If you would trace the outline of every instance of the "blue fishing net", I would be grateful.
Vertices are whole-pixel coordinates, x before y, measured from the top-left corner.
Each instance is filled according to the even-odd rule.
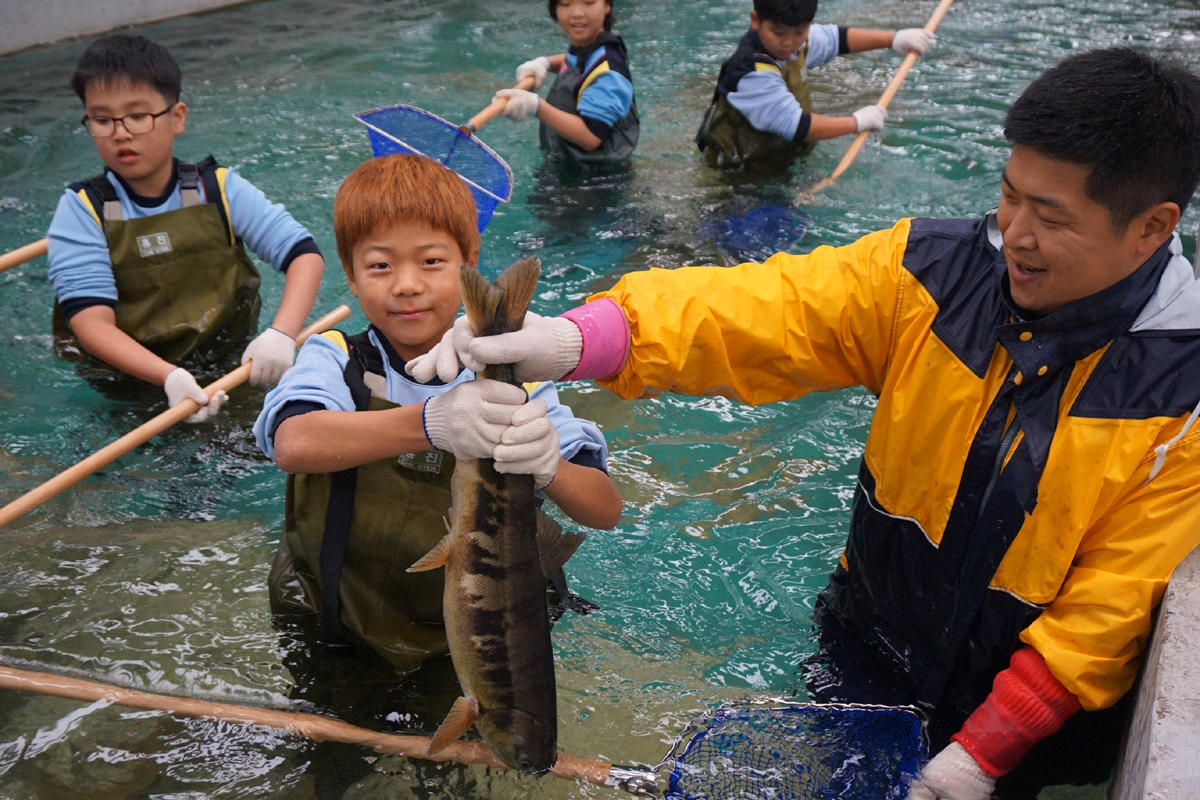
[[[928,756],[921,718],[910,709],[881,707],[804,705],[764,708],[730,705],[718,709],[705,728],[694,734],[674,763],[665,797],[669,800],[821,800],[836,798],[844,800],[904,800],[910,783]]]
[[[789,204],[774,203],[756,207],[739,214],[731,213],[708,220],[701,225],[698,235],[701,240],[714,242],[729,255],[734,263],[760,262],[779,252],[790,252],[803,237],[811,220],[807,214]]]
[[[432,158],[455,172],[466,182],[474,197],[477,209],[478,227],[481,232],[485,229],[498,203],[510,201],[513,182],[511,169],[498,155],[475,137],[462,132],[458,127],[437,116],[412,106],[397,105],[356,114],[355,118],[367,127],[374,156],[397,154],[414,154]]]

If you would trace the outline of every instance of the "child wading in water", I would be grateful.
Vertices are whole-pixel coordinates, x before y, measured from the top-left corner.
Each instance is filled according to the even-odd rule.
[[[502,114],[518,122],[533,114],[540,120],[540,145],[551,157],[573,166],[620,166],[628,162],[638,142],[640,126],[624,41],[611,31],[615,21],[611,3],[604,0],[549,0],[549,12],[568,36],[570,46],[566,53],[538,57],[519,66],[515,72],[518,81],[531,76],[535,79],[535,90],[540,89],[550,69],[557,70],[557,76],[544,102],[535,92],[516,89],[500,90],[495,96],[509,101]]]
[[[478,263],[480,242],[474,202],[463,180],[427,157],[396,155],[366,161],[346,178],[334,201],[334,230],[347,281],[371,327],[353,336],[334,330],[308,340],[277,388],[269,394],[253,430],[260,448],[288,473],[285,522],[270,580],[272,609],[277,613],[322,614],[323,640],[328,645],[364,642],[405,673],[448,647],[442,617],[443,571],[410,573],[405,570],[441,541],[451,500],[450,483],[456,458],[495,458],[498,472],[534,475],[536,486],[570,518],[592,528],[612,528],[620,518],[621,498],[607,474],[605,439],[594,423],[575,417],[548,382],[518,386],[477,378],[464,368],[447,381],[422,385],[405,374],[405,363],[427,352],[451,330],[461,304],[459,266]],[[551,578],[561,601],[567,589],[560,573]]]

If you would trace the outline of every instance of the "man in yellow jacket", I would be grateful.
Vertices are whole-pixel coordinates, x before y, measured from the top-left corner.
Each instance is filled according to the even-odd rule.
[[[413,372],[419,379],[485,363],[515,362],[520,381],[593,378],[626,399],[666,392],[724,396],[757,405],[860,384],[879,397],[856,489],[848,545],[814,612],[822,647],[809,672],[809,693],[820,700],[921,705],[929,711],[932,759],[909,790],[911,799],[1034,798],[1044,784],[1103,782],[1110,773],[1122,727],[1121,700],[1133,684],[1151,627],[1151,615],[1175,566],[1200,540],[1200,365],[1200,285],[1174,231],[1200,180],[1200,77],[1132,50],[1112,49],[1073,56],[1032,83],[1008,112],[1004,132],[1014,146],[1002,177],[999,208],[980,220],[908,219],[842,248],[820,247],[807,256],[777,255],[763,264],[638,272],[558,319],[530,316],[517,334],[477,339],[461,324]]]

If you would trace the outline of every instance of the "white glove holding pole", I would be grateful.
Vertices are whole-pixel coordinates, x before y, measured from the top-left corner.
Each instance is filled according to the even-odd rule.
[[[534,89],[535,91],[541,88],[552,66],[548,57],[542,56],[523,63],[517,67],[515,76],[517,84],[529,76],[534,78]]]
[[[856,121],[856,132],[869,131],[878,131],[883,130],[888,114],[886,109],[878,105],[870,105],[859,109],[852,114]]]
[[[525,403],[527,396],[523,389],[497,381],[479,379],[458,385],[447,392],[427,400],[422,413],[426,436],[435,448],[450,452],[457,458],[493,458],[495,448],[510,425],[514,412]]]
[[[536,489],[543,489],[555,479],[560,459],[559,440],[556,429],[547,416],[548,408],[544,400],[535,399],[529,401],[514,412],[511,418],[511,426],[503,433],[500,444],[494,449],[495,469],[501,473],[534,475]]]
[[[997,780],[986,773],[962,745],[957,742],[953,742],[926,764],[919,776],[909,787],[908,800],[990,800]]]
[[[922,28],[901,29],[895,33],[891,47],[900,56],[905,56],[912,50],[922,57],[936,40],[936,36]]]
[[[242,356],[240,364],[252,361],[250,379],[251,384],[277,384],[285,372],[293,365],[295,354],[296,343],[294,338],[273,327],[269,327],[249,344]]]
[[[181,367],[176,367],[167,377],[163,387],[167,397],[169,407],[173,407],[190,398],[202,406],[197,412],[185,418],[185,423],[198,423],[215,416],[228,397],[224,391],[217,391],[210,399],[193,375]]]
[[[578,366],[582,352],[583,338],[578,326],[570,320],[560,317],[543,317],[531,312],[526,314],[521,331],[489,337],[476,337],[465,317],[460,317],[437,345],[427,353],[407,363],[406,372],[419,382],[426,383],[436,376],[447,382],[453,381],[463,366],[479,374],[487,364],[516,364],[516,378],[523,382],[559,380]]]
[[[515,121],[521,121],[532,115],[536,116],[540,103],[540,97],[533,92],[515,88],[498,90],[493,98],[493,102],[500,99],[507,99],[507,105],[499,113],[504,116]]]

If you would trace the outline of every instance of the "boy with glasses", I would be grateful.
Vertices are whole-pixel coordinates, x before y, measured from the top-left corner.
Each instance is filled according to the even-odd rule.
[[[219,367],[258,327],[260,277],[242,243],[286,276],[283,297],[271,326],[246,346],[240,361],[253,360],[251,381],[275,384],[293,361],[294,338],[313,306],[325,263],[310,233],[251,184],[210,157],[195,165],[173,158],[173,139],[185,130],[188,106],[180,101],[181,71],[167,49],[140,36],[115,35],[98,39],[83,53],[70,83],[87,110],[82,121],[107,169],[101,175],[70,186],[61,198],[49,230],[49,276],[55,292],[54,333],[59,357],[94,363],[96,358],[124,373],[163,387],[171,407],[190,397],[205,407],[187,419],[197,423],[216,413],[225,398],[221,392],[209,400],[187,367]]]

